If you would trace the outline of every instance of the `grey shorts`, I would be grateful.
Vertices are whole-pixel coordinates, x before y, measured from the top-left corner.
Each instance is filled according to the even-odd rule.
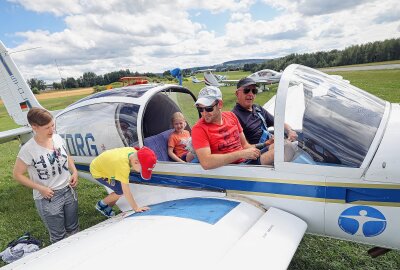
[[[50,199],[45,199],[35,200],[35,204],[39,214],[42,220],[46,226],[49,232],[51,242],[54,243],[66,237],[79,231],[78,212],[78,204],[76,191],[68,186],[62,189],[54,191],[54,196]]]

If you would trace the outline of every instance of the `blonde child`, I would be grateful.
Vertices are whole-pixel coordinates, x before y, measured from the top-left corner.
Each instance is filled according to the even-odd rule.
[[[191,162],[194,158],[193,154],[186,149],[187,142],[190,140],[190,135],[189,131],[185,130],[186,125],[186,121],[183,114],[181,112],[177,112],[172,115],[171,122],[173,126],[174,130],[171,134],[168,141],[168,153],[169,157],[175,161],[180,162]]]

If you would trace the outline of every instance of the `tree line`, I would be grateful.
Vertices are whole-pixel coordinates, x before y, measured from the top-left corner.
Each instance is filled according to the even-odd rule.
[[[144,73],[132,72],[128,69],[122,70],[110,72],[103,75],[97,75],[93,72],[87,72],[83,73],[83,75],[76,79],[72,77],[63,78],[61,83],[53,82],[51,86],[54,89],[67,89],[87,87],[92,87],[98,85],[107,85],[118,81],[121,77],[132,76],[156,77],[157,75],[153,73]],[[39,80],[35,78],[26,81],[34,93],[46,89],[46,84],[43,80]]]
[[[343,50],[333,50],[326,52],[320,51],[320,52],[300,54],[291,54],[284,57],[273,59],[261,64],[244,64],[244,71],[255,72],[262,69],[272,69],[277,71],[284,70],[289,65],[294,63],[296,64],[300,64],[314,68],[320,68],[337,66],[368,63],[387,61],[400,59],[400,38],[395,39],[389,39],[381,41],[372,42],[360,45],[355,45],[348,47]]]
[[[93,72],[85,72],[82,76],[77,79],[70,77],[63,81],[64,86],[65,88],[92,87],[98,85],[107,85],[118,81],[121,77],[132,76],[154,77],[158,76],[153,73],[146,73],[132,72],[128,69],[122,70],[110,72],[103,75],[97,75]]]

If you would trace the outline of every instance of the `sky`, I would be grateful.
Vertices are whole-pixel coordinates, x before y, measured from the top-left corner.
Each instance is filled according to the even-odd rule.
[[[99,75],[122,69],[128,69],[132,71],[157,73],[178,67],[183,68],[220,64],[227,61],[252,58],[263,58],[270,59],[285,56],[292,53],[307,53],[345,48],[354,45],[400,37],[400,6],[397,0],[349,0],[343,1],[321,0],[225,0],[212,1],[192,0],[45,0],[0,0],[0,39],[7,48],[25,78],[37,78],[47,82],[60,81],[60,76],[78,78],[85,72],[93,72]]]

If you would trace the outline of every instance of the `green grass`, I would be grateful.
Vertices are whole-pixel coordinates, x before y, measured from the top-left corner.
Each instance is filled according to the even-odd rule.
[[[395,103],[400,103],[400,69],[395,69],[391,70],[381,70],[359,71],[351,71],[329,72],[329,74],[335,74],[343,76],[345,79],[350,80],[350,83],[379,97],[385,100]]]
[[[334,68],[343,67],[354,67],[365,66],[382,65],[396,64],[400,64],[400,60],[394,60],[390,61],[376,62],[370,63],[358,64],[343,66],[338,66],[323,68],[324,69]]]
[[[30,231],[34,237],[43,240],[45,245],[49,244],[49,237],[37,213],[32,196],[32,190],[21,185],[12,179],[12,169],[14,165],[15,159],[19,149],[19,142],[15,140],[4,144],[0,144],[0,200],[0,236],[0,249],[3,250],[10,241],[28,231]],[[80,226],[81,230],[89,227],[103,220],[102,216],[94,209],[94,203],[101,197],[106,195],[105,189],[100,186],[91,183],[81,178],[77,190],[79,198],[79,208]]]
[[[34,206],[31,190],[20,185],[12,179],[12,170],[19,147],[18,141],[13,141],[0,145],[0,206],[0,249],[3,250],[10,241],[28,231],[48,245],[49,239],[46,230],[41,222]],[[393,251],[376,259],[372,259],[365,253],[370,247],[365,245],[310,235],[306,235],[303,239],[288,269],[313,269],[317,270],[340,269],[400,269],[400,255],[398,251]],[[391,102],[400,102],[400,70],[387,70],[383,71],[363,71],[337,72],[333,74],[339,74],[348,79],[355,85]],[[94,210],[94,203],[106,194],[103,188],[81,178],[78,187],[80,227],[81,231],[105,219]],[[50,110],[61,109],[82,97],[74,96],[41,101],[43,106]],[[235,87],[221,87],[223,95],[225,110],[229,110],[235,105]],[[6,130],[17,127],[9,117],[4,106],[0,105],[0,131]],[[277,85],[272,85],[271,91],[258,94],[256,100],[258,104],[263,104],[276,93]],[[205,84],[193,84],[186,80],[183,85],[187,87],[196,95]],[[229,79],[238,79],[249,74],[242,72],[233,72],[229,74]],[[4,265],[1,261],[0,266]]]

